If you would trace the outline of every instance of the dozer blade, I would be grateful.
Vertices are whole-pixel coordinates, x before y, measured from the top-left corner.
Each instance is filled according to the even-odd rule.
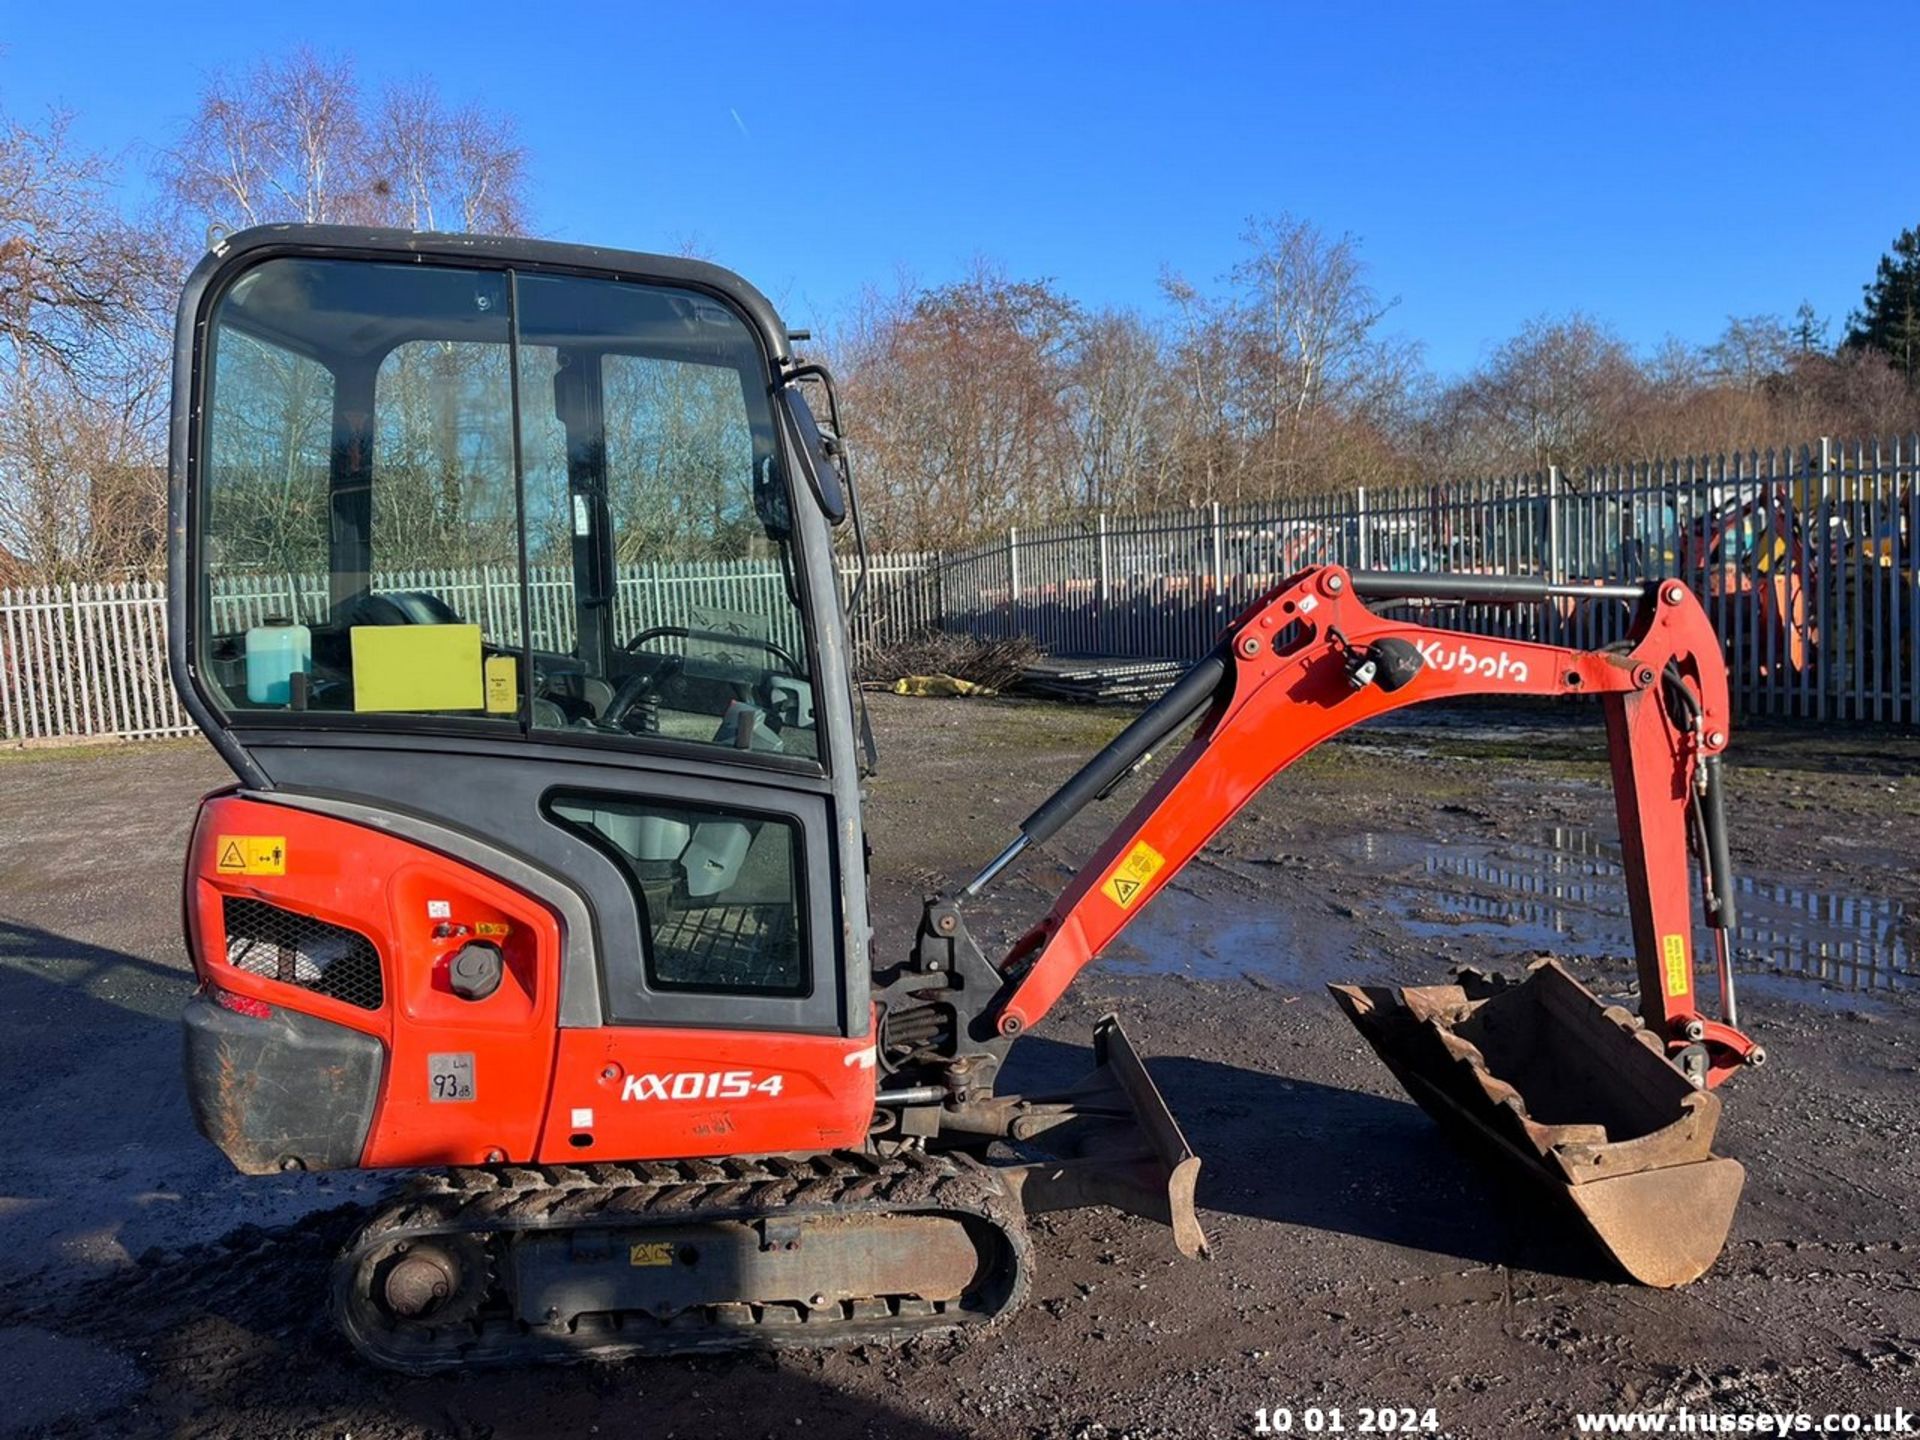
[[[1717,1096],[1692,1086],[1630,1012],[1603,1004],[1554,961],[1542,960],[1517,984],[1464,971],[1460,985],[1408,988],[1330,985],[1334,998],[1412,1097],[1445,1128],[1476,1140],[1566,1200],[1609,1255],[1636,1281],[1659,1288],[1686,1284],[1709,1268],[1724,1244],[1744,1178],[1740,1164],[1710,1152],[1721,1109]]]
[[[1201,1166],[1115,1014],[1099,1020],[1094,1031],[1095,1069],[1057,1097],[1024,1097],[1033,1119],[1015,1123],[1015,1138],[1045,1136],[1044,1147],[1064,1151],[1066,1158],[1017,1166],[1001,1171],[1029,1214],[1104,1204],[1169,1226],[1178,1252],[1192,1259],[1208,1253],[1208,1240],[1195,1212],[1194,1193]]]

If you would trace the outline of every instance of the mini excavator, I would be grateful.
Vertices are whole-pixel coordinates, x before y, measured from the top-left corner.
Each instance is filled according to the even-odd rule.
[[[170,483],[170,667],[182,702],[236,777],[201,803],[185,871],[184,925],[199,984],[184,1017],[187,1087],[198,1125],[243,1173],[354,1168],[414,1171],[345,1246],[330,1282],[337,1323],[369,1361],[408,1372],[539,1360],[889,1341],[983,1325],[1012,1311],[1029,1287],[1028,1215],[1101,1204],[1166,1225],[1183,1255],[1207,1249],[1193,1194],[1200,1164],[1116,1019],[1095,1028],[1091,1073],[1053,1094],[1004,1095],[997,1078],[1010,1049],[1219,829],[1278,772],[1321,741],[1391,710],[1466,696],[1592,697],[1608,735],[1639,982],[1638,1014],[1603,1004],[1551,960],[1520,979],[1401,990],[1336,986],[1336,999],[1423,1107],[1560,1195],[1632,1277],[1661,1286],[1693,1279],[1721,1248],[1743,1175],[1711,1149],[1721,1081],[1764,1055],[1737,1027],[1727,937],[1735,909],[1719,786],[1730,721],[1722,652],[1701,607],[1680,583],[1558,585],[1521,577],[1389,574],[1318,564],[1277,580],[1197,664],[1026,819],[1014,841],[961,890],[929,899],[915,935],[874,945],[860,794],[862,735],[833,530],[860,527],[830,374],[804,360],[768,300],[732,273],[692,260],[515,239],[289,225],[221,237],[188,280],[178,313]],[[967,931],[967,901],[1185,730],[1186,742],[1050,908],[1003,957],[989,958]],[[1595,652],[1431,628],[1392,612],[1462,601],[1550,607],[1571,599],[1629,606],[1627,639]],[[1693,872],[1719,959],[1715,1015],[1697,994]]]

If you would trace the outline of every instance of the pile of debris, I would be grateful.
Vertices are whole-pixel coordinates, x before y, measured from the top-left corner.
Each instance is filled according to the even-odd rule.
[[[1121,705],[1142,705],[1159,698],[1181,675],[1186,667],[1177,661],[1124,659],[1109,657],[1055,657],[1042,658],[1026,665],[1018,685],[1022,693],[1082,703]]]
[[[1024,637],[1001,640],[985,640],[967,635],[927,629],[863,645],[857,653],[856,676],[869,689],[896,690],[901,677],[949,676],[992,692],[1004,691],[1016,685],[1028,665],[1041,654],[1037,645]]]

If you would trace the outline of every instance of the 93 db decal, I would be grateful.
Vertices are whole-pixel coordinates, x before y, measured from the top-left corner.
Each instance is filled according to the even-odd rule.
[[[476,1098],[474,1056],[472,1052],[435,1052],[428,1055],[428,1098],[433,1103],[471,1102]]]
[[[708,1101],[720,1099],[749,1099],[757,1096],[778,1097],[782,1092],[783,1078],[780,1074],[760,1075],[750,1070],[692,1071],[635,1074],[626,1077],[621,1094],[622,1101]]]

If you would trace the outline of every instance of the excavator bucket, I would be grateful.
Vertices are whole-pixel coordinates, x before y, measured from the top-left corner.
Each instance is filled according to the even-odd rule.
[[[1740,1164],[1711,1153],[1720,1110],[1718,1097],[1695,1086],[1663,1056],[1659,1042],[1626,1009],[1604,1005],[1555,961],[1542,960],[1518,984],[1464,971],[1457,985],[1402,989],[1346,985],[1329,986],[1334,998],[1413,1098],[1443,1126],[1507,1160],[1567,1202],[1604,1249],[1633,1279],[1658,1288],[1685,1284],[1708,1270],[1725,1242],[1744,1177]]]

